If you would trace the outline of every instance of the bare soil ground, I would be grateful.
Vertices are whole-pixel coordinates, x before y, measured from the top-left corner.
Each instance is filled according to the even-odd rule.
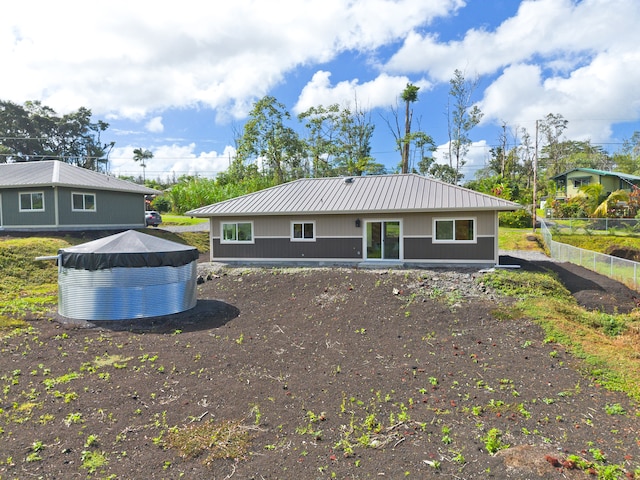
[[[637,407],[622,394],[604,390],[582,373],[582,364],[559,345],[545,340],[542,330],[526,318],[506,319],[500,314],[510,304],[474,281],[482,274],[474,270],[365,271],[352,269],[244,269],[215,274],[198,287],[198,305],[192,310],[168,317],[124,322],[72,322],[54,315],[31,320],[32,330],[1,339],[0,478],[241,479],[505,478],[524,479],[589,478],[567,458],[574,454],[591,463],[609,466],[614,478],[631,478],[640,465],[640,418]],[[243,459],[184,456],[166,443],[172,429],[235,420],[251,439]],[[512,258],[524,268],[553,267],[586,308],[623,310],[635,308],[634,293],[620,284],[581,269],[567,265],[541,265]]]

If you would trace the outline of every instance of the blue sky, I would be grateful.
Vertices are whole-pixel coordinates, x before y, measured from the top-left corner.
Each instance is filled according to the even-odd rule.
[[[132,160],[134,148],[150,149],[154,155],[145,172],[148,178],[197,174],[210,177],[229,166],[235,132],[241,130],[253,102],[265,95],[273,95],[294,115],[313,105],[352,105],[355,98],[376,124],[372,148],[375,159],[393,171],[400,158],[385,119],[392,119],[391,110],[408,81],[420,86],[419,99],[414,106],[414,117],[444,152],[447,143],[446,110],[449,82],[456,68],[479,83],[473,99],[485,114],[482,123],[471,132],[473,142],[464,171],[468,180],[486,163],[489,148],[497,144],[503,122],[508,125],[511,144],[522,127],[533,136],[536,121],[551,113],[561,114],[569,122],[568,139],[589,140],[613,152],[640,127],[640,2],[633,0],[237,0],[233,2],[161,1],[151,3],[114,0],[101,5],[98,13],[79,0],[26,0],[5,6],[0,22],[0,47],[5,75],[0,76],[0,98],[17,102],[40,100],[61,114],[83,107],[111,125],[102,140],[117,142],[109,160],[112,173],[139,176],[142,168]],[[441,153],[436,153],[439,162],[446,162]]]

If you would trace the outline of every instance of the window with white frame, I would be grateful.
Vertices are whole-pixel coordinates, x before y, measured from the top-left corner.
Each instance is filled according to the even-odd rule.
[[[90,193],[72,193],[72,211],[88,211],[95,212],[96,208],[95,195]]]
[[[434,243],[440,242],[455,243],[472,243],[476,241],[476,237],[475,218],[466,218],[464,219],[434,219],[434,224],[433,228],[434,232],[433,239]]]
[[[295,221],[291,223],[291,241],[315,241],[315,222],[297,222]]]
[[[22,212],[40,212],[44,211],[44,192],[28,192],[26,193],[19,193],[19,210]]]
[[[223,222],[221,225],[221,243],[253,243],[253,222]]]

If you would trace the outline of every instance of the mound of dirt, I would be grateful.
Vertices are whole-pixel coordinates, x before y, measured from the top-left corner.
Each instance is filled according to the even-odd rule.
[[[612,245],[606,249],[604,253],[621,258],[637,262],[640,262],[640,250],[631,247]]]

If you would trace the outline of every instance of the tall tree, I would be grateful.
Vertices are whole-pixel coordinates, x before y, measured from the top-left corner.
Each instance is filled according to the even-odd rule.
[[[305,126],[309,133],[307,140],[307,151],[311,157],[313,168],[312,173],[316,176],[324,176],[333,174],[359,176],[366,173],[371,174],[381,173],[385,168],[376,162],[371,155],[371,141],[374,129],[369,113],[360,108],[356,99],[353,107],[341,107],[336,104],[326,107],[322,106],[312,107],[299,115],[299,119],[306,122]]]
[[[458,173],[451,165],[434,163],[429,169],[428,176],[442,181],[448,183],[455,184],[459,179]]]
[[[612,160],[617,171],[625,173],[637,175],[640,174],[640,131],[635,131],[630,139],[625,139],[620,151],[614,153]]]
[[[306,155],[304,145],[297,133],[285,123],[290,119],[290,115],[285,106],[271,96],[266,96],[255,103],[249,115],[249,119],[245,125],[239,142],[237,154],[240,161],[245,162],[250,161],[261,162],[263,173],[272,178],[275,184],[280,184],[292,178],[303,177],[306,171],[303,161]]]
[[[59,117],[54,110],[38,101],[27,101],[23,106],[7,101],[0,101],[0,153],[2,162],[13,161],[19,162],[55,159],[94,170],[108,170],[108,154],[115,143],[101,144],[100,134],[110,126],[102,121],[93,122],[90,110],[82,107],[76,111]]]
[[[145,171],[147,166],[146,161],[153,158],[153,153],[147,149],[137,148],[133,150],[133,160],[140,163],[140,164],[143,169],[143,184],[146,180]]]
[[[402,141],[402,164],[401,173],[409,173],[409,154],[411,139],[411,129],[413,113],[410,107],[412,103],[417,102],[419,87],[410,83],[408,83],[400,96],[405,103],[405,126],[404,137]]]
[[[298,115],[298,119],[304,123],[308,133],[306,140],[307,150],[311,158],[312,169],[311,173],[313,177],[320,177],[332,175],[333,167],[333,163],[334,159],[338,153],[337,139],[340,134],[341,124],[344,120],[344,116],[341,113],[341,107],[337,104],[333,104],[327,107],[321,105],[312,107]]]
[[[591,141],[566,141],[561,143],[559,150],[563,153],[559,160],[558,165],[563,172],[572,168],[588,168],[604,170],[610,170],[614,165],[613,161],[606,151],[600,146],[591,144]]]
[[[468,133],[482,120],[483,114],[477,106],[472,104],[472,95],[477,85],[477,80],[471,82],[465,79],[464,75],[460,70],[456,69],[450,83],[448,110],[447,114],[448,118],[449,152],[448,151],[449,166],[455,170],[456,174],[456,178],[454,183],[458,183],[462,177],[461,169],[466,163],[465,158],[472,143]]]
[[[359,176],[365,174],[377,174],[384,173],[384,166],[376,162],[371,153],[371,141],[375,127],[371,121],[370,114],[359,107],[357,101],[353,109],[346,108],[341,111],[338,135],[336,139],[337,146],[335,168],[337,174]]]
[[[546,171],[547,176],[551,177],[564,171],[566,163],[562,161],[566,154],[564,147],[567,145],[564,142],[564,132],[568,125],[568,121],[560,114],[555,114],[549,113],[544,120],[538,122],[538,128],[543,137],[544,144],[541,150],[541,159],[542,166]]]

